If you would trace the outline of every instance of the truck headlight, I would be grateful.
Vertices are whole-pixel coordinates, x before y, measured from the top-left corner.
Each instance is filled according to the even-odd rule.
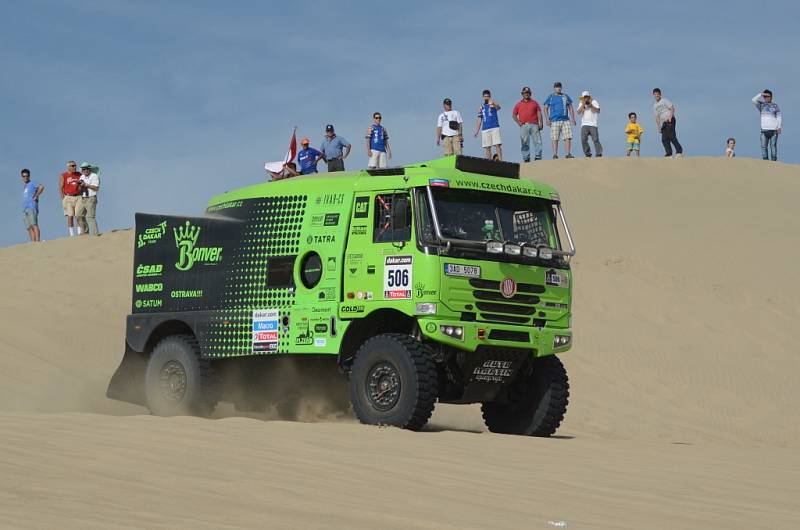
[[[538,249],[535,247],[527,245],[523,247],[522,252],[525,257],[534,258],[538,257]]]
[[[571,336],[567,336],[557,335],[554,338],[553,346],[557,348],[565,346],[570,343],[571,339]]]
[[[463,327],[458,326],[442,325],[439,330],[445,335],[449,337],[461,340],[463,339]]]
[[[416,303],[416,315],[433,315],[437,313],[437,304],[428,302]]]
[[[521,249],[520,245],[515,244],[511,243],[506,243],[504,246],[504,252],[507,254],[516,256],[521,254]]]
[[[548,260],[552,259],[553,255],[553,251],[551,248],[547,247],[543,247],[538,249],[538,254],[540,259]]]
[[[503,252],[503,243],[498,241],[488,241],[486,244],[486,249],[487,253],[498,254]]]

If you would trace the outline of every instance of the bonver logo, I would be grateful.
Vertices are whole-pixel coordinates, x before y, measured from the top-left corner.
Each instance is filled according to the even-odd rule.
[[[195,247],[202,229],[201,227],[193,226],[190,221],[186,221],[184,226],[180,226],[173,229],[175,240],[179,253],[178,261],[174,266],[181,271],[186,271],[191,269],[196,262],[207,263],[217,263],[222,261],[222,247]]]

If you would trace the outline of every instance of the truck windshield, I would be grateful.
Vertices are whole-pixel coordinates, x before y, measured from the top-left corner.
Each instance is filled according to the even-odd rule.
[[[470,242],[481,242],[492,240],[560,249],[554,214],[554,203],[539,198],[471,190],[440,187],[431,187],[440,234],[446,239]],[[436,240],[432,217],[426,207],[421,213],[421,223],[422,235],[425,240],[432,242]]]

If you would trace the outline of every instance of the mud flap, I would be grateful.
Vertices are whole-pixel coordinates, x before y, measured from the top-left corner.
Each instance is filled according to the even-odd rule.
[[[143,353],[135,351],[126,344],[125,351],[122,362],[113,375],[109,384],[106,395],[108,398],[144,406],[147,406],[144,388],[144,381],[147,362],[147,356]]]

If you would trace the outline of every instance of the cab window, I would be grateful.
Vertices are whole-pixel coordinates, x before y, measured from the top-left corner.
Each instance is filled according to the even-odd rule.
[[[373,241],[377,243],[384,242],[408,242],[411,238],[412,214],[410,204],[409,195],[404,193],[376,195],[374,203],[374,224]]]

